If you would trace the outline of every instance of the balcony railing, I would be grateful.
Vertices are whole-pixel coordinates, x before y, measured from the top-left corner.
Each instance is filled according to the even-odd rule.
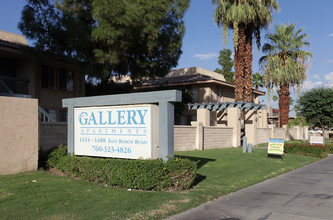
[[[38,107],[38,108],[40,116],[40,120],[43,122],[57,122],[57,120],[49,114],[49,113],[39,106]]]
[[[3,81],[1,77],[0,78],[0,94],[14,94],[14,93],[8,85]]]
[[[12,77],[4,76],[0,76],[0,94],[16,94],[16,97],[18,93],[20,97],[21,96],[24,96],[28,94],[28,85],[30,81],[29,79],[25,79]]]
[[[16,97],[27,98],[31,98],[31,96],[30,95],[22,94],[18,94],[15,92],[18,84],[25,85],[29,84],[29,80],[23,79],[19,79],[10,77],[0,76],[0,95],[5,96]],[[38,109],[40,116],[41,121],[46,122],[56,122],[57,120],[49,114],[49,113],[39,106],[38,105]]]

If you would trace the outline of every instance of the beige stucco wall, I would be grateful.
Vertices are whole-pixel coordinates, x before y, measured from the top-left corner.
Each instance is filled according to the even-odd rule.
[[[221,101],[226,102],[234,102],[235,100],[235,93],[234,88],[224,87],[221,88],[223,89],[222,92],[223,100]]]
[[[222,86],[213,85],[211,84],[203,84],[199,86],[198,87],[198,91],[197,100],[193,101],[199,103],[222,102],[233,102],[235,101],[234,96],[234,90],[235,89]],[[210,119],[209,126],[217,126],[215,125],[223,126],[227,126],[227,116],[226,111],[221,112],[211,111],[210,114]]]
[[[203,86],[199,86],[198,89],[198,101],[199,103],[206,102],[204,103],[211,102],[211,92],[210,88]]]
[[[235,101],[234,88],[230,88],[225,86],[220,86],[212,84],[202,84],[198,86],[198,96],[197,100],[193,100],[200,103],[201,102],[207,102],[205,103],[214,102],[220,102],[218,101],[225,102],[233,102]],[[222,100],[218,100],[219,92],[221,97],[220,99]]]
[[[267,110],[259,110],[257,111],[258,123],[258,128],[266,128],[268,127],[267,116]]]
[[[231,128],[232,128],[232,145],[233,147],[237,147],[241,145],[241,122],[240,118],[241,114],[241,110],[238,108],[228,108],[228,115],[227,126]]]
[[[39,144],[40,148],[42,151],[46,151],[53,147],[57,145],[62,144],[66,145],[67,143],[67,123],[59,122],[42,122],[40,123],[39,132]]]
[[[29,99],[6,97],[0,97],[0,119],[1,123],[0,130],[0,175],[11,174],[28,171],[37,170],[38,162],[38,101],[35,99]]]

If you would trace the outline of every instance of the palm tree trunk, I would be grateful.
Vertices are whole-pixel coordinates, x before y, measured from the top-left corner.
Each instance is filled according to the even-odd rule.
[[[253,61],[252,52],[252,36],[253,30],[252,32],[251,28],[247,28],[246,31],[245,51],[245,56],[244,76],[244,101],[251,102],[253,102],[252,89],[252,59]]]
[[[280,127],[287,124],[289,120],[289,97],[290,93],[289,88],[289,83],[285,83],[280,85],[279,98],[279,117]]]
[[[242,99],[242,95],[240,87],[241,87],[240,69],[240,63],[239,50],[235,47],[234,63],[235,73],[235,101],[241,101]]]
[[[245,62],[244,58],[245,50],[245,25],[241,24],[239,25],[238,40],[238,44],[236,48],[235,49],[235,100],[238,101],[244,101],[244,70]]]

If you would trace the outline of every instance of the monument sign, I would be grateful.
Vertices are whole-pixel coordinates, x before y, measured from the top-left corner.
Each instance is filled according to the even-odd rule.
[[[309,139],[309,143],[312,144],[319,144],[324,145],[325,143],[325,138],[321,136],[310,136]]]
[[[135,159],[142,158],[158,158],[158,105],[135,105],[133,106],[114,106],[100,107],[78,108],[74,108],[74,153],[78,155],[125,158]]]
[[[164,91],[148,92],[113,95],[63,99],[63,107],[68,108],[68,134],[67,139],[68,149],[68,153],[72,154],[103,157],[111,157],[137,159],[138,158],[160,158],[167,161],[168,156],[174,157],[174,102],[180,102],[182,93],[177,90],[166,90]]]

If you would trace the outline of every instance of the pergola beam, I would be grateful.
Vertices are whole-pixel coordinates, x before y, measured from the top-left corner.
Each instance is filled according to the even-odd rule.
[[[258,104],[249,102],[245,102],[241,101],[243,102],[222,102],[212,103],[214,102],[208,103],[202,103],[188,104],[188,106],[189,110],[206,109],[210,111],[223,111],[229,108],[238,108],[241,110],[266,110],[267,108],[267,106],[262,104]]]

